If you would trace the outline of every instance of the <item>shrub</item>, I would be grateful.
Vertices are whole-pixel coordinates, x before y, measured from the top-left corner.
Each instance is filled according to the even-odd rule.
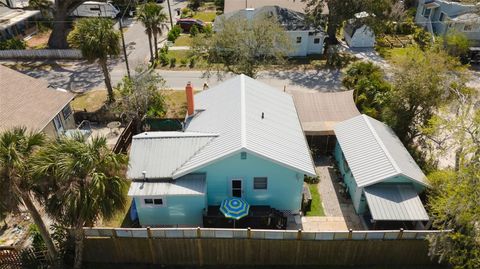
[[[320,180],[319,176],[312,177],[308,176],[305,175],[304,178],[304,182],[305,182],[309,184],[317,184],[321,181]]]
[[[189,13],[191,12],[191,9],[190,9],[186,7],[181,10],[182,15],[184,15],[186,17],[188,14]]]
[[[191,59],[190,57],[190,62],[189,66],[190,68],[194,68],[196,64],[196,60],[193,56]]]
[[[429,47],[431,40],[431,34],[427,32],[423,29],[419,28],[417,28],[413,36],[413,37],[415,41],[422,49],[422,50],[428,47]]]
[[[191,37],[195,37],[199,32],[199,30],[197,26],[195,25],[193,25],[190,29],[190,35]]]
[[[176,58],[172,57],[174,58],[170,58],[170,67],[172,68],[176,66]]]
[[[176,38],[174,33],[171,31],[170,31],[167,36],[167,40],[173,42],[175,42]]]
[[[200,7],[202,3],[201,4],[201,0],[189,0],[189,2],[188,7],[195,11],[197,11],[199,7]]]
[[[188,59],[184,58],[180,60],[181,67],[182,66],[186,66],[188,63]]]
[[[159,52],[162,54],[167,54],[169,50],[169,47],[166,45],[165,45],[161,48],[160,48]]]
[[[202,32],[203,31],[204,34],[205,32],[205,36],[208,37],[212,36],[213,32],[213,29],[211,24],[208,24],[203,28]]]
[[[13,39],[8,39],[0,42],[0,50],[21,50],[26,48],[26,43],[22,40],[17,39],[15,38],[11,38]]]
[[[445,47],[447,52],[451,55],[455,57],[458,57],[465,58],[469,52],[470,42],[468,39],[465,34],[458,32],[454,32],[452,31],[447,34],[445,38]]]
[[[408,35],[416,33],[415,32],[417,27],[414,22],[413,19],[414,18],[408,18],[405,20],[406,21],[401,23],[397,26],[396,33],[399,34]]]
[[[175,25],[169,32],[167,36],[167,40],[173,42],[179,37],[182,31],[181,27],[177,25]]]
[[[162,66],[165,66],[169,64],[169,59],[166,53],[161,53],[159,56],[159,61]]]

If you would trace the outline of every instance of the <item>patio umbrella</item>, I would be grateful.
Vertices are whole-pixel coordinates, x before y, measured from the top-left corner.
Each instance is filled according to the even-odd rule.
[[[224,200],[223,200],[220,207],[220,211],[223,213],[226,218],[230,218],[234,220],[234,229],[235,227],[235,220],[238,220],[248,215],[250,206],[244,199],[238,198],[228,198]]]

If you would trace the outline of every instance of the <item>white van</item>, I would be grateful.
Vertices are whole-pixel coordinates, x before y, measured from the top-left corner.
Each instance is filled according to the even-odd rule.
[[[110,2],[104,2],[86,1],[75,9],[75,10],[71,12],[70,16],[83,17],[104,17],[115,18],[121,11]]]

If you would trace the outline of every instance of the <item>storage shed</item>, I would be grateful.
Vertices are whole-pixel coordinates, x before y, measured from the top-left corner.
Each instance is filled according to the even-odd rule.
[[[371,48],[375,46],[375,35],[373,31],[370,27],[365,24],[364,18],[368,17],[370,15],[366,12],[363,12],[355,14],[355,18],[348,20],[344,28],[344,37],[349,47],[354,48]]]
[[[349,120],[340,123],[335,126],[335,132],[337,139],[337,144],[335,150],[335,158],[338,165],[338,169],[341,174],[356,211],[359,215],[363,215],[367,223],[371,224],[372,228],[385,228],[389,229],[406,228],[410,229],[423,228],[424,222],[430,220],[419,196],[428,185],[425,175],[396,135],[387,125],[366,115],[360,115]]]

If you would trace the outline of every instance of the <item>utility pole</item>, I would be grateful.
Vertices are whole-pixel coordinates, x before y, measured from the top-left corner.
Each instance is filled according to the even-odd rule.
[[[173,28],[173,21],[171,9],[170,4],[170,0],[167,0],[169,15],[171,27],[172,30]]]
[[[120,19],[119,18],[120,35],[121,33],[122,44],[125,61],[127,72],[128,78],[130,79],[131,77],[127,54],[125,40],[123,30],[123,19],[128,9],[129,10],[130,8],[131,0],[130,0]]]
[[[125,40],[123,30],[123,26],[122,22],[123,20],[123,16],[119,21],[120,31],[122,42],[124,56],[126,65],[127,73],[129,79],[131,78],[129,65],[128,60],[128,58],[126,48]]]

